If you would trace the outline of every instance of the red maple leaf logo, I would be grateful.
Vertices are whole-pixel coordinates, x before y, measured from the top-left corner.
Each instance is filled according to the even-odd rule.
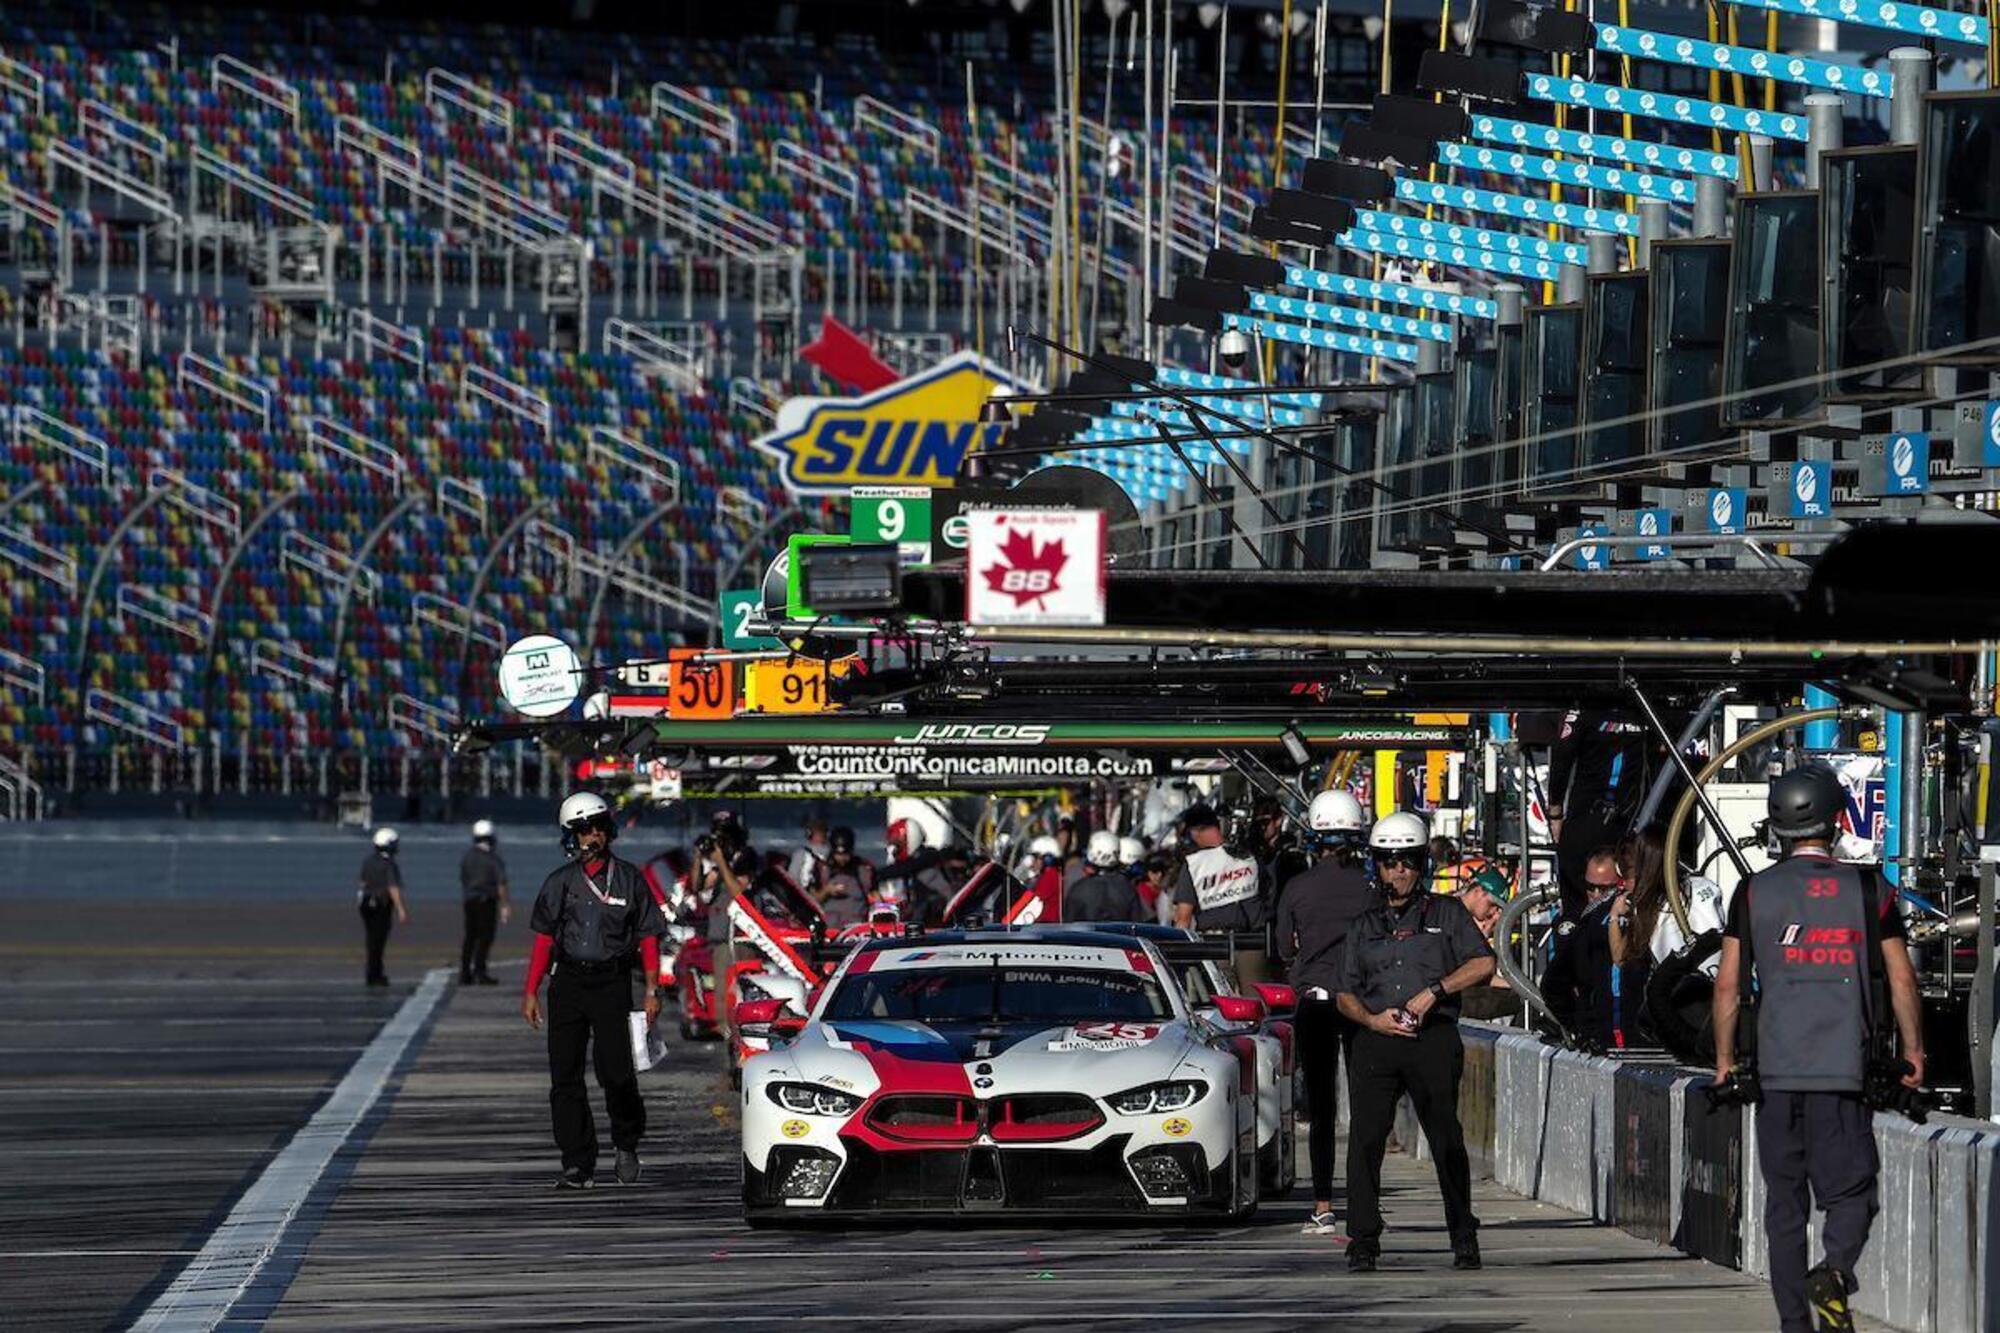
[[[1014,599],[1016,609],[1039,602],[1060,589],[1059,575],[1068,562],[1061,539],[1050,539],[1037,549],[1030,533],[1010,528],[1001,544],[1000,561],[980,571],[990,589]]]

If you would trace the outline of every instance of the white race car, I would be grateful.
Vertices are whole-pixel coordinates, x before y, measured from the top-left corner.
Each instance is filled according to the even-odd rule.
[[[1257,1206],[1257,1064],[1251,1044],[1191,1012],[1161,952],[1142,936],[1031,926],[860,941],[821,991],[804,1023],[771,1014],[776,1031],[797,1030],[790,1041],[745,1062],[742,1084],[743,1197],[751,1225],[819,1216],[892,1213],[1121,1214],[1246,1216]]]

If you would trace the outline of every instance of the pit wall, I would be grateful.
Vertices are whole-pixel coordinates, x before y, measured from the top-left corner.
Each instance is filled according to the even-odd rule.
[[[1710,1076],[1669,1064],[1605,1059],[1557,1049],[1514,1031],[1470,1022],[1461,1025],[1466,1057],[1459,1107],[1473,1169],[1516,1194],[1542,1200],[1704,1259],[1761,1276],[1768,1273],[1762,1227],[1763,1194],[1750,1109],[1712,1109],[1701,1089]],[[1920,1126],[1898,1116],[1878,1114],[1873,1125],[1882,1163],[1879,1211],[1859,1271],[1859,1309],[1909,1333],[1978,1333],[2000,1327],[2000,1302],[1992,1295],[2000,1269],[2000,1126],[1939,1115]],[[1396,1124],[1398,1142],[1421,1158],[1430,1156],[1407,1100]]]

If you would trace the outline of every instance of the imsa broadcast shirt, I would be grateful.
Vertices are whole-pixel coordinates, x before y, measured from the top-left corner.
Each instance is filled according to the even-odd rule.
[[[1185,857],[1171,901],[1177,905],[1186,904],[1195,907],[1195,927],[1200,930],[1254,931],[1263,927],[1265,916],[1262,869],[1254,859],[1236,856],[1223,846],[1198,850]]]

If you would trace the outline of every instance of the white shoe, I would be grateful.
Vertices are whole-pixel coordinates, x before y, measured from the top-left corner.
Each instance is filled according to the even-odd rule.
[[[1313,1213],[1301,1228],[1301,1235],[1328,1235],[1335,1234],[1339,1231],[1336,1215],[1331,1211]]]

